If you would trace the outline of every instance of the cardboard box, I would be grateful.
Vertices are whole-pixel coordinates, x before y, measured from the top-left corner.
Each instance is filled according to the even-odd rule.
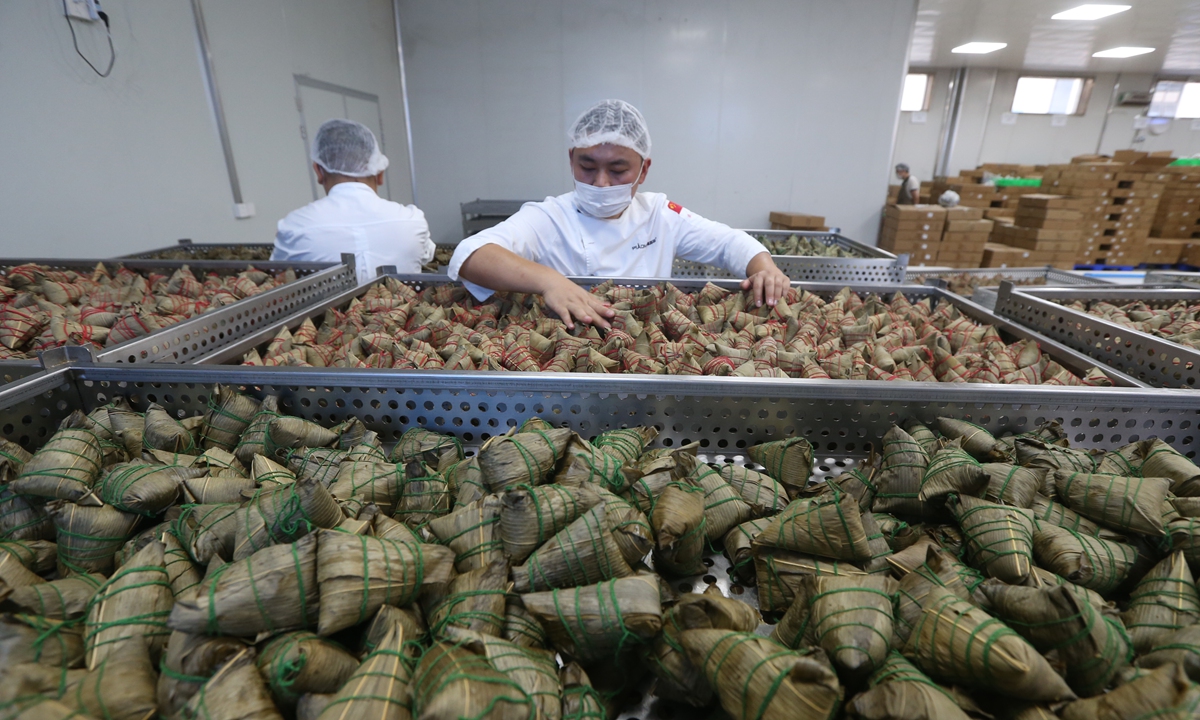
[[[941,234],[919,233],[906,232],[892,235],[884,233],[880,236],[878,244],[880,248],[896,254],[906,253],[910,255],[910,263],[922,258],[929,262],[935,261],[941,241]]]
[[[1050,208],[1042,207],[1035,207],[1023,205],[1018,206],[1015,215],[1017,217],[1025,217],[1033,219],[1068,220],[1079,220],[1082,214],[1080,210],[1065,206],[1071,201],[1066,201],[1062,207],[1054,207]]]
[[[826,226],[825,217],[798,213],[782,212],[772,211],[769,215],[769,221],[773,224],[781,225],[785,229],[809,230],[819,228]]]
[[[998,244],[988,243],[985,247],[980,267],[1021,267],[1031,265],[1030,258],[1032,253],[1029,251]]]
[[[1051,244],[1078,243],[1081,238],[1080,233],[1076,230],[1047,230],[1017,226],[998,226],[992,233],[992,242],[1033,250],[1040,249]]]
[[[1157,225],[1153,226],[1152,233],[1157,237],[1180,238],[1200,238],[1200,227],[1188,224],[1188,225],[1161,226]]]
[[[1178,264],[1184,251],[1191,243],[1191,239],[1168,239],[1150,238],[1145,245],[1145,251],[1142,262],[1153,264]]]
[[[1178,262],[1184,264],[1195,266],[1200,266],[1200,242],[1193,241],[1182,248]]]
[[[994,225],[993,221],[978,219],[976,220],[951,220],[946,223],[945,228],[945,234],[958,233],[990,233]]]
[[[983,219],[983,210],[979,208],[958,206],[953,208],[946,208],[946,222],[973,221],[978,221]]]
[[[897,220],[893,218],[885,218],[883,226],[887,230],[898,232],[928,232],[940,234],[943,229],[944,225],[942,221],[932,221],[916,219],[910,220]]]
[[[920,205],[904,205],[888,206],[885,211],[885,217],[907,220],[921,219],[926,220],[945,220],[946,209],[938,205],[922,204]]]
[[[1069,207],[1071,198],[1067,196],[1041,193],[1035,193],[1024,195],[1020,198],[1019,205],[1023,207],[1051,209],[1054,208],[1065,208]]]

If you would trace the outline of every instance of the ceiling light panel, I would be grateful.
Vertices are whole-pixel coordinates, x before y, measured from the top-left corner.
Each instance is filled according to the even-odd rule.
[[[1132,6],[1128,5],[1084,4],[1054,15],[1051,19],[1060,20],[1097,20],[1129,10]]]
[[[991,42],[970,42],[952,49],[952,53],[963,54],[987,54],[1007,47],[1007,43]]]
[[[1092,57],[1099,58],[1127,58],[1154,52],[1155,48],[1145,47],[1134,47],[1122,46],[1093,53]]]

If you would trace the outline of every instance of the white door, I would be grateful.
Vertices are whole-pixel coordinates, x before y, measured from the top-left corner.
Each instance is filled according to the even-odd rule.
[[[321,124],[331,119],[344,118],[359,122],[370,128],[375,135],[382,153],[386,154],[386,144],[383,132],[378,96],[304,76],[295,76],[296,88],[296,102],[300,120],[300,132],[303,145],[303,157],[309,178],[314,201],[323,195],[311,170],[310,150],[312,141]],[[387,181],[391,168],[384,175],[385,182],[380,189],[381,196],[390,199],[390,185]]]

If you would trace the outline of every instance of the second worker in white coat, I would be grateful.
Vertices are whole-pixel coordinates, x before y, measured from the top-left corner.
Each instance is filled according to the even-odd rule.
[[[374,277],[378,266],[394,265],[399,273],[419,273],[422,265],[433,259],[435,250],[424,213],[414,205],[404,205],[381,198],[376,191],[383,182],[388,160],[380,151],[373,133],[364,125],[350,120],[334,119],[321,124],[312,145],[311,158],[318,183],[325,189],[326,196],[291,212],[278,223],[274,250],[270,259],[277,261],[339,262],[342,253],[354,253],[359,281],[364,282]]]
[[[736,276],[747,276],[741,286],[752,293],[752,303],[774,305],[790,285],[762,245],[746,233],[696,215],[659,193],[639,192],[651,165],[651,143],[644,118],[634,106],[619,100],[605,100],[582,114],[571,131],[569,157],[575,184],[575,191],[526,205],[502,223],[461,241],[447,270],[451,279],[460,279],[480,301],[496,290],[542,293],[547,305],[572,329],[575,321],[607,327],[613,312],[604,301],[567,279],[566,275],[614,277],[670,277],[675,257],[721,266]]]

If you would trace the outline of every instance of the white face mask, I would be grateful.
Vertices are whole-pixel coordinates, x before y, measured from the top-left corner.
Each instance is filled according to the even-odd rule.
[[[575,190],[576,202],[580,210],[590,216],[601,219],[613,217],[623,213],[631,203],[635,187],[633,183],[604,187],[598,187],[575,180]],[[637,177],[640,178],[644,162],[639,167]]]

